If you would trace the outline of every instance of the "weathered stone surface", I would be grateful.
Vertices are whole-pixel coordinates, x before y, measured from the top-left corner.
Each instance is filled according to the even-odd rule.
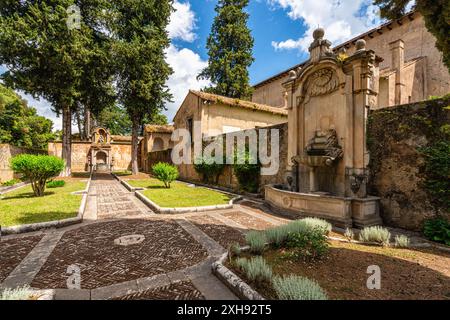
[[[381,198],[381,213],[384,221],[387,225],[414,230],[421,230],[424,220],[435,215],[440,209],[433,203],[433,199],[424,187],[425,176],[423,172],[425,160],[419,149],[434,144],[437,138],[436,134],[443,125],[450,124],[450,111],[443,108],[450,104],[450,99],[440,101],[434,101],[393,107],[377,110],[371,113],[369,125],[369,133],[371,160],[371,174],[370,185],[371,193]]]

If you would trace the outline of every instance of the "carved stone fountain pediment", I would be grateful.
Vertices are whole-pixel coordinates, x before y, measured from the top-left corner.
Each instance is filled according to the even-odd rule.
[[[374,52],[365,49],[365,41],[358,41],[356,53],[342,61],[331,49],[331,43],[324,38],[324,30],[319,28],[313,33],[314,39],[310,47],[310,59],[302,68],[290,72],[289,80],[283,84],[288,95],[287,100],[289,108],[288,124],[289,128],[288,149],[289,164],[284,187],[267,186],[266,191],[266,199],[269,203],[287,210],[329,219],[346,226],[353,224],[360,226],[377,224],[381,221],[378,212],[378,199],[366,196],[367,177],[363,174],[367,167],[366,125],[367,117],[366,108],[376,101],[377,95],[374,78],[378,73],[377,61]]]

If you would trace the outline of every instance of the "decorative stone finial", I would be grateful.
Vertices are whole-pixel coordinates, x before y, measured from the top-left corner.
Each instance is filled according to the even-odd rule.
[[[325,35],[325,31],[324,29],[319,27],[320,28],[315,29],[313,32],[313,36],[314,40],[323,39],[324,35]]]
[[[313,64],[314,63],[318,61],[323,57],[329,56],[332,55],[332,50],[330,49],[331,45],[330,41],[324,39],[325,31],[323,28],[316,28],[318,29],[314,30],[313,35],[314,40],[311,44],[309,48],[310,54],[310,60]]]
[[[296,79],[297,75],[297,74],[295,70],[291,70],[289,73],[289,79],[294,80],[292,79]]]
[[[338,54],[346,54],[347,51],[345,47],[341,47],[338,52]]]
[[[356,46],[356,50],[358,51],[365,50],[366,48],[366,41],[363,39],[359,39],[358,41],[357,39],[355,46]]]

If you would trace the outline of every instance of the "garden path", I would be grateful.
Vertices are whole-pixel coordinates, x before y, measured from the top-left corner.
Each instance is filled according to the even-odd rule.
[[[235,295],[211,273],[211,264],[223,254],[228,246],[235,242],[244,243],[244,234],[249,230],[259,230],[285,223],[286,220],[271,215],[245,203],[235,205],[232,209],[176,215],[160,215],[153,212],[109,174],[96,174],[92,180],[83,223],[56,230],[47,230],[36,233],[3,237],[2,253],[6,256],[14,256],[13,252],[22,243],[29,242],[33,244],[21,256],[10,261],[0,261],[0,267],[8,265],[10,272],[4,279],[0,278],[0,287],[15,287],[19,285],[27,285],[39,289],[55,289],[55,299],[238,299]],[[80,279],[80,286],[75,289],[68,289],[74,279]]]

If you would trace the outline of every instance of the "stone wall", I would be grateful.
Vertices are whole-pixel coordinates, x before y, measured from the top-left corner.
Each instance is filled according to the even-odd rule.
[[[19,177],[13,173],[10,167],[10,159],[15,156],[21,154],[46,154],[46,151],[42,150],[37,150],[18,147],[7,144],[0,144],[0,183],[8,181]]]
[[[92,146],[92,142],[86,142],[76,141],[72,143],[72,172],[88,172],[90,169],[88,163],[88,158],[89,152]],[[114,156],[114,171],[122,171],[131,169],[131,144],[127,143],[121,144],[116,144],[114,143],[110,145],[110,153],[113,158]],[[48,153],[55,156],[60,157],[62,156],[62,142],[50,142],[48,146]]]
[[[164,150],[149,152],[147,156],[146,166],[144,167],[144,171],[147,172],[151,172],[151,170],[152,166],[160,162],[163,162],[172,164],[171,155],[172,149],[166,149],[168,150]]]
[[[268,184],[275,184],[284,182],[285,178],[287,163],[287,142],[288,136],[287,123],[280,124],[256,129],[258,136],[261,129],[279,129],[279,144],[280,148],[279,153],[279,169],[277,173],[273,175],[263,175],[254,178],[260,180],[260,193],[264,194],[264,186]],[[239,184],[237,179],[233,172],[232,165],[226,165],[223,172],[219,177],[218,182],[218,186],[238,191],[239,187]],[[195,170],[193,165],[183,164],[178,166],[181,179],[194,182],[201,182],[202,178]],[[269,139],[268,138],[269,155],[270,153],[270,132],[268,135]],[[224,144],[226,140],[226,136],[224,133]]]
[[[381,198],[381,212],[384,223],[391,226],[415,230],[420,230],[425,219],[429,218],[442,211],[424,185],[425,178],[424,171],[424,158],[419,149],[431,145],[440,139],[446,139],[441,129],[450,124],[450,110],[445,108],[450,105],[450,98],[444,99],[380,109],[371,112],[369,120],[369,133],[368,142],[371,156],[370,165],[371,174],[369,188],[370,193]]]

